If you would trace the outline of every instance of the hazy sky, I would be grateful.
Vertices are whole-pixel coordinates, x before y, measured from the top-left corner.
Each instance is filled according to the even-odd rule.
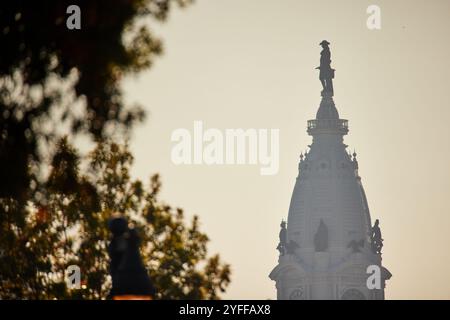
[[[286,218],[297,171],[298,156],[312,142],[306,131],[306,120],[314,118],[319,104],[321,87],[315,67],[319,65],[320,41],[326,39],[331,42],[332,64],[336,71],[334,100],[341,117],[349,120],[350,133],[344,140],[351,150],[356,149],[362,178],[373,220],[379,218],[384,240],[383,263],[393,274],[385,290],[388,299],[434,298],[450,300],[450,106],[448,94],[450,90],[450,0],[418,1],[377,1],[223,0],[198,0],[185,10],[175,9],[168,22],[154,29],[164,40],[165,53],[149,71],[126,81],[124,85],[128,100],[144,105],[149,115],[147,122],[135,129],[131,146],[136,159],[133,174],[143,179],[156,172],[161,174],[163,182],[163,199],[169,203],[184,208],[189,215],[199,214],[203,229],[211,238],[210,253],[218,252],[232,267],[232,283],[224,298],[235,299],[263,299],[276,297],[275,284],[267,276],[277,263],[277,245],[280,219]],[[206,128],[233,128],[280,129],[280,169],[278,175],[261,177],[258,166],[174,166],[170,157],[172,131],[179,128],[192,129],[194,120],[202,120]],[[367,7],[372,4],[381,6],[382,30],[371,31],[366,28]]]

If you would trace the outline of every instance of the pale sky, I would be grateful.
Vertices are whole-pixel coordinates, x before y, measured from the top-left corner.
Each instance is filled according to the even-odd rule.
[[[267,276],[276,265],[279,224],[282,218],[286,218],[297,172],[298,156],[312,142],[306,131],[306,121],[314,118],[319,104],[321,87],[315,67],[319,64],[320,43],[324,38],[331,42],[332,64],[336,71],[334,99],[341,118],[348,119],[350,131],[344,142],[357,151],[361,178],[367,195],[373,221],[379,218],[384,240],[383,263],[394,276],[387,282],[386,295],[387,299],[450,299],[450,112],[449,93],[450,57],[450,0],[347,1],[253,0],[198,0],[185,10],[174,9],[168,22],[153,29],[164,40],[165,52],[149,71],[125,81],[124,86],[128,101],[141,103],[149,113],[147,121],[135,129],[131,144],[135,157],[134,176],[145,180],[153,173],[161,173],[163,183],[162,198],[172,205],[184,208],[189,216],[199,214],[202,228],[211,238],[210,253],[218,252],[232,266],[232,282],[224,298],[235,299],[276,299],[275,283]],[[256,165],[226,166],[175,166],[171,160],[171,133],[178,128],[193,130],[194,120],[202,120],[205,127],[223,130],[230,128],[280,129],[280,169],[277,175],[262,177]],[[369,31],[366,26],[367,8],[371,3],[381,7],[381,30]]]

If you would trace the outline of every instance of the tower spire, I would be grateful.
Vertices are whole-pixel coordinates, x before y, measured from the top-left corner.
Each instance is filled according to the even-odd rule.
[[[334,69],[330,67],[331,61],[329,47],[329,42],[324,40],[321,44],[323,48],[321,55],[320,73],[319,78],[323,86],[321,102],[315,118],[308,121],[308,132],[314,139],[308,150],[300,157],[299,171],[292,194],[288,215],[288,223],[281,239],[287,239],[285,248],[279,258],[278,264],[268,276],[276,282],[277,299],[384,299],[384,284],[390,277],[389,271],[382,266],[380,253],[381,247],[381,233],[372,228],[368,204],[358,171],[358,165],[356,151],[350,156],[342,137],[348,133],[347,120],[341,119],[333,101],[333,87]],[[368,265],[377,265],[381,270],[381,289],[373,290],[367,286],[367,269]]]

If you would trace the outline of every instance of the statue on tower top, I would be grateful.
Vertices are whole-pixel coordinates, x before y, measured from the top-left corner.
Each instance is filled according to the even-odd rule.
[[[323,97],[327,94],[332,97],[334,93],[332,79],[334,79],[335,69],[331,69],[331,54],[329,46],[330,42],[323,40],[320,44],[324,50],[321,51],[320,66],[315,69],[320,69],[319,78],[323,86],[322,95]]]

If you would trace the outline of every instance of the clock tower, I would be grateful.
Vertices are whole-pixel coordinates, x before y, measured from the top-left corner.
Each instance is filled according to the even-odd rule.
[[[338,300],[357,299],[384,299],[385,281],[391,277],[390,272],[382,266],[381,250],[383,243],[378,220],[372,225],[368,204],[358,171],[357,153],[348,153],[347,146],[343,142],[343,136],[348,133],[348,121],[340,118],[333,99],[334,92],[332,82],[335,70],[330,67],[331,57],[328,41],[321,41],[322,50],[319,69],[322,86],[321,101],[315,119],[307,121],[307,131],[313,140],[308,152],[300,155],[297,177],[290,204],[287,224],[282,222],[278,249],[280,253],[278,264],[268,276],[276,282],[277,298],[285,300],[322,299]]]

